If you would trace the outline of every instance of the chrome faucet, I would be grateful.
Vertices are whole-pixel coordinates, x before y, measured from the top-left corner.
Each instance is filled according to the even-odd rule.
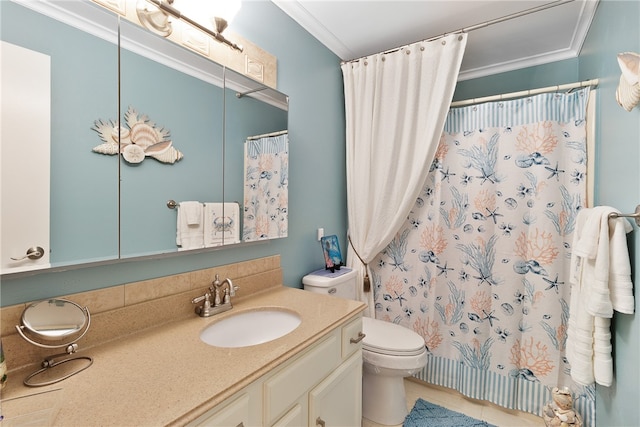
[[[221,283],[217,273],[214,280],[204,295],[193,299],[191,303],[196,304],[203,302],[203,304],[195,307],[195,313],[202,317],[209,317],[229,310],[233,308],[231,302],[231,297],[235,296],[236,292],[239,288],[233,285],[233,283],[230,278],[225,278]],[[221,296],[220,291],[226,283],[227,286],[223,289],[224,293],[222,297]],[[213,303],[211,300],[213,295]]]

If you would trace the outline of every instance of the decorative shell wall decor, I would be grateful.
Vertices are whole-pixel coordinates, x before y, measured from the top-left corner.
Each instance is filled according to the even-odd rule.
[[[619,53],[617,59],[622,72],[618,87],[616,91],[616,101],[627,111],[631,111],[640,101],[640,54],[631,52]]]
[[[93,148],[94,152],[108,155],[121,154],[125,161],[132,164],[140,163],[147,157],[152,157],[161,162],[172,164],[180,160],[184,157],[182,153],[174,147],[170,139],[170,131],[162,127],[158,127],[145,115],[140,115],[134,108],[129,107],[125,115],[126,128],[113,120],[106,121],[99,119],[95,121],[92,130],[97,131],[103,143]],[[117,143],[120,132],[120,145]]]

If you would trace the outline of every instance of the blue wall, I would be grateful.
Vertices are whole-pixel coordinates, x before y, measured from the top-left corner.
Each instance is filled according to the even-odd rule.
[[[640,52],[640,28],[637,21],[640,16],[640,2],[601,0],[587,37],[578,58],[458,83],[455,98],[458,100],[598,78],[599,86],[596,149],[595,204],[613,206],[624,212],[633,212],[640,201],[640,107],[628,112],[618,105],[615,99],[615,91],[621,74],[616,59],[618,53],[627,51]],[[640,377],[638,358],[640,354],[640,322],[637,315],[616,314],[613,321],[615,381],[611,387],[596,386],[596,424],[600,426],[640,426],[640,414],[638,384]],[[640,266],[640,228],[635,226],[629,237],[632,265]],[[640,284],[640,270],[634,267],[633,283]],[[636,299],[640,298],[636,291]]]
[[[640,201],[640,106],[629,112],[618,105],[615,99],[615,92],[620,76],[620,70],[616,60],[617,53],[629,51],[640,53],[640,2],[636,1],[601,1],[580,55],[579,71],[581,79],[596,77],[600,79],[600,94],[598,107],[596,167],[596,189],[595,200],[597,204],[613,206],[625,212],[633,212]],[[640,319],[638,315],[626,315],[616,314],[613,320],[615,381],[612,387],[597,387],[596,418],[598,426],[640,426],[640,395],[638,388],[640,373],[638,358],[640,354]],[[634,225],[634,230],[629,237],[634,275],[633,281],[637,287],[640,279],[640,228]],[[635,291],[637,313],[640,295]]]
[[[307,273],[324,265],[320,244],[316,239],[316,229],[323,226],[326,234],[338,234],[341,246],[345,249],[346,223],[345,129],[342,78],[338,58],[273,4],[266,1],[246,2],[229,29],[252,41],[278,58],[278,89],[290,96],[289,133],[290,138],[289,237],[267,242],[245,245],[199,254],[182,254],[169,258],[141,261],[120,262],[116,264],[2,280],[0,291],[0,305],[5,306],[27,301],[112,286],[120,284],[262,257],[280,254],[284,271],[284,281],[288,286],[301,287],[301,278]]]

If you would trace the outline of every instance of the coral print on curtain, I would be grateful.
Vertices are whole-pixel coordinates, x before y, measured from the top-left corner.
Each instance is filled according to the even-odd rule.
[[[402,229],[371,265],[375,296],[376,317],[412,328],[423,336],[429,353],[429,361],[424,371],[416,376],[426,381],[455,389],[470,397],[490,401],[505,407],[539,414],[555,386],[569,386],[575,397],[575,407],[589,425],[594,423],[594,388],[575,385],[569,376],[570,368],[564,356],[570,297],[569,270],[572,237],[578,211],[585,205],[586,185],[586,136],[585,113],[589,88],[569,94],[544,94],[532,97],[452,109],[424,187]]]
[[[248,139],[245,143],[244,213],[243,224],[243,241],[251,241],[287,237],[288,228],[288,133],[280,135],[255,139]]]

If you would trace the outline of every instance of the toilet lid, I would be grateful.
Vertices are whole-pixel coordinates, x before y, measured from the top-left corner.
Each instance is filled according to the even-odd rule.
[[[363,340],[363,349],[377,353],[391,355],[407,356],[410,355],[417,355],[425,351],[425,343],[423,338],[415,332],[402,326],[388,322],[371,318],[363,317],[363,332],[366,336]]]

